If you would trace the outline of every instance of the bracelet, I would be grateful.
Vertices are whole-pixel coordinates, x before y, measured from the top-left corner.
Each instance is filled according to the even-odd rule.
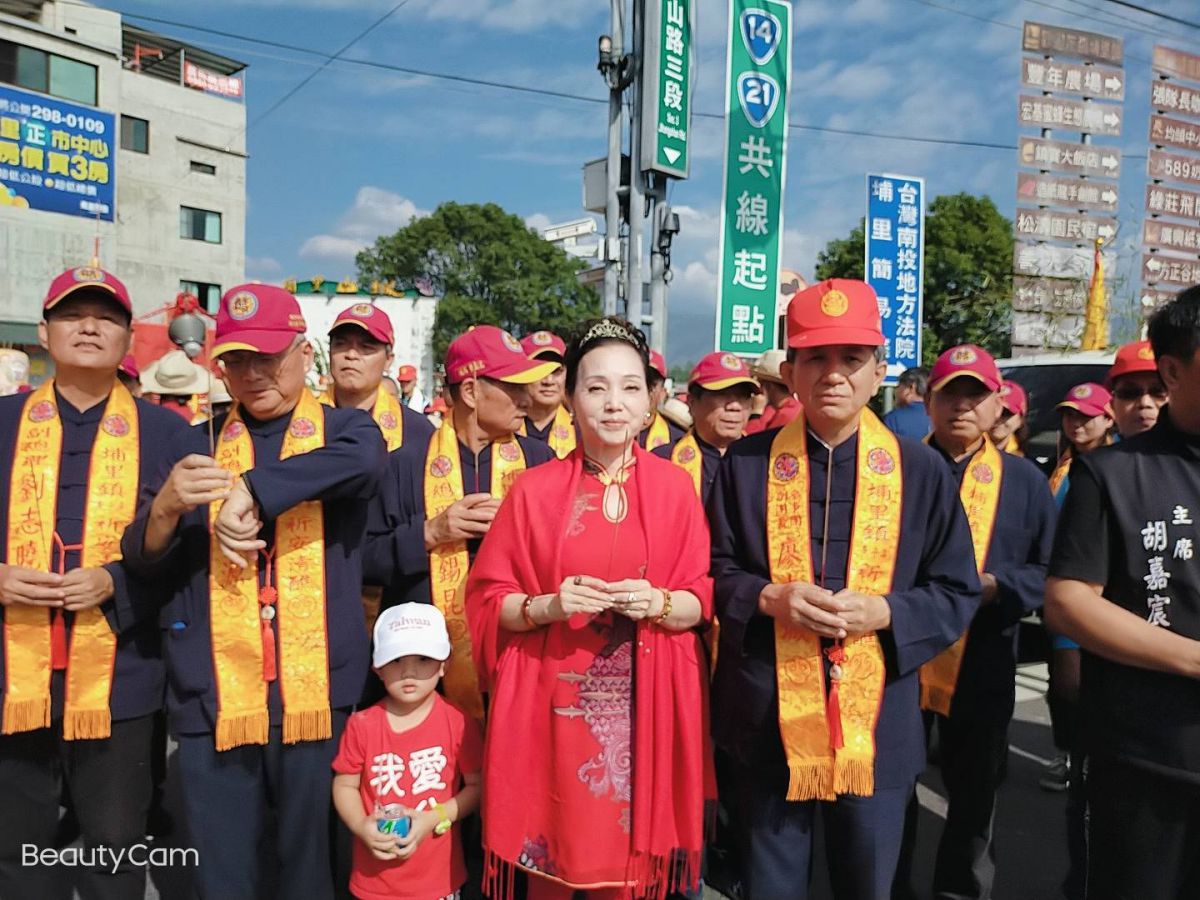
[[[439,816],[439,821],[434,828],[434,835],[439,837],[452,829],[453,823],[443,805],[439,803],[435,803],[432,808],[432,811]]]
[[[665,588],[658,588],[661,592],[663,596],[663,606],[661,612],[652,620],[654,624],[661,625],[670,615],[672,611],[672,596],[670,591]]]
[[[521,608],[521,614],[524,621],[529,627],[530,630],[536,630],[539,626],[532,617],[530,610],[531,605],[535,595],[528,595],[523,602]]]

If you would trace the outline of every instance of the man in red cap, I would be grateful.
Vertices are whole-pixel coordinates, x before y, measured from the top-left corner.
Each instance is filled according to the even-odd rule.
[[[415,366],[408,364],[399,366],[397,377],[400,393],[400,403],[418,412],[422,412],[427,404],[427,400],[417,384],[417,370]]]
[[[734,789],[745,846],[743,865],[747,895],[756,898],[805,898],[808,890],[814,820],[819,808],[823,816],[833,890],[838,897],[888,897],[897,863],[907,802],[926,761],[917,670],[963,634],[979,604],[980,583],[972,561],[971,537],[952,475],[934,450],[912,439],[895,437],[866,407],[886,375],[878,300],[868,284],[835,278],[797,293],[787,309],[788,357],[783,372],[804,410],[784,429],[749,436],[728,448],[708,502],[716,609],[721,626],[711,714],[715,742],[734,759]]]
[[[1158,372],[1153,350],[1149,341],[1137,341],[1123,346],[1117,351],[1114,362],[1107,375],[1106,382],[1112,393],[1111,407],[1117,431],[1123,440],[1152,429],[1157,422],[1160,410],[1168,399],[1167,390]]]
[[[982,348],[970,344],[953,347],[941,354],[929,374],[931,434],[926,442],[938,453],[953,476],[966,515],[982,588],[982,605],[959,641],[920,668],[921,708],[935,713],[940,743],[940,765],[947,790],[948,810],[938,849],[932,892],[938,898],[991,898],[997,860],[993,835],[995,800],[1007,755],[1007,731],[1014,709],[1018,622],[1043,603],[1046,570],[1053,540],[1056,509],[1044,476],[1032,462],[1002,453],[987,436],[1000,414],[1002,378],[993,357]],[[914,840],[919,810],[914,796],[910,804],[907,838]]]
[[[666,383],[668,372],[664,357],[660,352],[651,350],[647,382],[651,401],[652,418],[645,428],[639,433],[638,442],[644,449],[653,450],[662,446],[672,447],[685,434],[684,430],[663,416],[659,410],[667,398]]]
[[[550,373],[530,386],[530,410],[519,433],[527,435],[547,443],[559,458],[563,458],[576,447],[575,427],[570,413],[564,405],[566,372],[563,363],[567,347],[561,338],[549,331],[539,329],[521,340],[522,348],[531,359],[553,362],[557,365]]]
[[[198,887],[203,898],[256,897],[265,880],[278,881],[281,896],[332,897],[329,771],[349,711],[362,695],[368,667],[368,644],[361,603],[361,556],[367,501],[376,494],[387,459],[382,433],[366,412],[320,405],[304,383],[314,357],[300,308],[292,294],[276,286],[255,283],[232,288],[221,299],[213,351],[237,405],[213,423],[218,436],[213,450],[205,427],[192,427],[172,443],[160,488],[149,494],[121,543],[125,562],[170,593],[161,621],[167,624],[168,708],[178,753],[188,831],[199,856]],[[268,880],[258,846],[268,820],[275,823],[279,866]]]
[[[392,469],[384,483],[384,494],[395,484],[399,495],[373,504],[365,558],[366,582],[385,586],[383,608],[402,602],[433,602],[446,616],[454,649],[443,683],[447,698],[479,720],[484,710],[472,660],[462,596],[470,563],[514,479],[527,468],[556,458],[547,443],[517,434],[530,407],[529,387],[549,374],[559,363],[529,358],[513,335],[492,325],[477,325],[450,343],[445,362],[446,382],[452,402],[449,413],[429,441],[406,444],[391,456]]]
[[[1023,387],[1016,381],[1003,381],[1000,388],[999,395],[1001,406],[1000,415],[988,433],[994,444],[1003,452],[1017,456],[1025,456],[1021,446],[1021,439],[1028,410],[1027,396]]]
[[[131,393],[135,398],[141,396],[140,369],[133,353],[128,353],[122,360],[117,372],[118,379]]]
[[[743,436],[752,409],[752,397],[761,390],[743,359],[731,353],[714,352],[703,357],[691,372],[688,385],[688,399],[693,421],[692,429],[672,447],[659,447],[653,451],[656,455],[672,461],[690,474],[698,496],[702,502],[706,501],[715,478],[719,462],[731,444]]]
[[[82,896],[141,899],[145,889],[145,868],[129,858],[129,848],[144,840],[152,793],[151,765],[154,719],[162,704],[163,674],[154,589],[133,579],[118,550],[122,532],[134,517],[140,493],[167,461],[165,447],[187,426],[175,415],[134,397],[116,376],[131,341],[131,301],[122,281],[93,265],[68,270],[54,279],[45,298],[38,338],[54,363],[54,377],[31,392],[0,398],[0,524],[4,554],[0,570],[0,700],[0,897],[31,898],[54,896],[59,874],[23,861],[22,845],[53,849],[65,780],[87,851],[103,848],[115,855],[105,858],[94,852],[86,868],[68,871]]]

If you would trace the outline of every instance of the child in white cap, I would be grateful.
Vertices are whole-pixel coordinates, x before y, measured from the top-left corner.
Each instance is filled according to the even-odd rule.
[[[406,603],[385,610],[375,623],[373,665],[387,692],[386,698],[349,718],[334,765],[333,802],[341,818],[358,839],[354,847],[350,890],[357,898],[405,898],[429,900],[457,895],[467,877],[457,822],[474,811],[479,804],[482,738],[478,725],[436,692],[452,649],[443,614],[430,604]]]

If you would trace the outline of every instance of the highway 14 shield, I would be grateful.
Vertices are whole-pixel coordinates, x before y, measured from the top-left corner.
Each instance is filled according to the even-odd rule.
[[[774,15],[761,9],[752,8],[744,11],[741,17],[741,37],[753,61],[760,66],[765,65],[774,55],[779,45],[781,26],[779,19]]]

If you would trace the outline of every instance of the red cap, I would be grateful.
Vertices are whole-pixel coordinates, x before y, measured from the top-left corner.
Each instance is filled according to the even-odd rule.
[[[929,382],[932,390],[937,391],[956,378],[962,376],[971,377],[982,383],[991,391],[1000,390],[1003,380],[993,357],[986,351],[976,345],[964,344],[949,348],[939,356],[931,370]]]
[[[43,311],[48,311],[65,299],[80,291],[89,290],[107,293],[128,313],[132,316],[132,306],[128,290],[122,282],[109,272],[94,266],[68,269],[56,277],[51,283],[43,303]]]
[[[689,385],[693,384],[710,391],[720,391],[737,384],[749,384],[757,394],[761,389],[752,376],[746,362],[735,354],[719,352],[706,354],[696,365],[689,376]]]
[[[1061,410],[1065,408],[1077,410],[1087,416],[1092,417],[1100,415],[1112,416],[1111,405],[1112,397],[1108,390],[1101,385],[1094,383],[1083,383],[1070,389],[1065,399],[1057,405],[1056,409]]]
[[[447,351],[445,366],[447,383],[456,384],[472,377],[484,377],[515,384],[531,384],[551,373],[557,366],[558,362],[542,362],[531,359],[526,355],[519,341],[505,330],[489,325],[479,325],[472,328],[452,342]]]
[[[829,279],[813,285],[795,294],[788,305],[787,318],[788,347],[799,348],[840,345],[882,346],[885,342],[882,330],[877,296],[872,288],[864,282],[850,279]]]
[[[1028,401],[1026,392],[1020,384],[1014,381],[1003,381],[999,392],[1003,407],[1010,412],[1016,415],[1026,415],[1028,410]]]
[[[1150,342],[1144,340],[1123,345],[1117,352],[1113,363],[1106,377],[1106,384],[1110,386],[1114,383],[1116,378],[1124,375],[1145,372],[1157,373],[1156,361]]]
[[[118,367],[119,371],[134,380],[140,379],[140,370],[134,355],[131,353],[125,356]]]
[[[440,413],[444,414],[448,412],[448,407],[443,397],[439,396],[434,398],[434,399],[427,409],[427,412],[434,413]]]
[[[417,371],[415,366],[411,365],[403,365],[399,367],[397,378],[398,381],[404,383],[417,380]]]
[[[292,294],[280,287],[267,284],[252,283],[237,286],[226,292],[222,298],[216,321],[215,345],[210,353],[213,358],[234,350],[247,350],[267,354],[279,353],[287,348],[297,335],[305,332],[306,324],[298,303]]]
[[[383,310],[371,303],[356,303],[339,313],[330,329],[330,334],[341,325],[352,325],[362,328],[374,339],[390,348],[394,342],[394,332],[390,318]]]
[[[650,367],[659,373],[664,379],[668,377],[667,366],[663,354],[652,349],[649,353],[649,359]]]
[[[537,359],[553,356],[560,362],[565,358],[566,348],[565,342],[558,336],[547,330],[539,330],[528,335],[521,340],[521,345],[525,353],[532,359]]]

